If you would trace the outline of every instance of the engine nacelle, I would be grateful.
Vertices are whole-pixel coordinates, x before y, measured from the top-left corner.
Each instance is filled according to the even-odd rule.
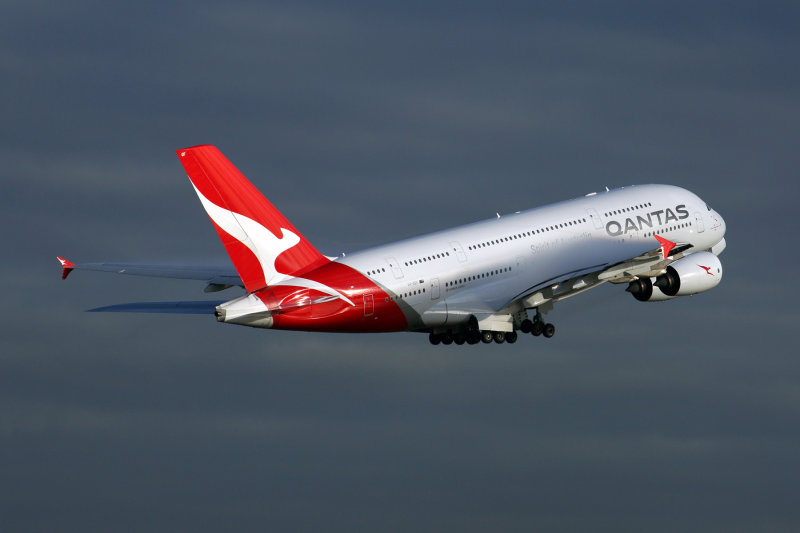
[[[659,289],[654,287],[655,278],[640,278],[629,283],[629,285],[626,291],[631,293],[636,300],[644,302],[653,301],[663,301],[671,299],[675,297],[666,295]]]
[[[626,290],[632,293],[638,301],[664,301],[674,297],[694,294],[708,290],[718,285],[722,276],[722,266],[717,256],[709,252],[696,252],[676,261],[667,267],[667,271],[656,278],[642,278],[631,282]]]

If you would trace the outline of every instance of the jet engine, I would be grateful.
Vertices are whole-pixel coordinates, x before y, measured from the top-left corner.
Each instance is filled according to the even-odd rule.
[[[642,278],[632,281],[626,290],[632,293],[635,298],[640,301],[663,301],[679,296],[690,295],[706,291],[718,285],[722,276],[722,266],[717,256],[709,252],[696,252],[676,261],[668,266],[666,272],[655,278]]]

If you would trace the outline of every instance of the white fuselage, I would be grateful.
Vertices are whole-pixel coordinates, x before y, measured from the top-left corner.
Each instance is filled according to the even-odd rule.
[[[336,259],[369,277],[402,305],[412,330],[435,324],[435,309],[457,309],[461,314],[495,312],[533,292],[634,257],[658,246],[654,234],[676,242],[692,244],[694,251],[709,249],[721,241],[726,233],[723,219],[695,194],[679,187],[664,185],[638,185],[601,192],[562,202],[368,249]]]

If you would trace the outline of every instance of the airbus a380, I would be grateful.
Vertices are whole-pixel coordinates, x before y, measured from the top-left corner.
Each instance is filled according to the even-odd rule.
[[[690,190],[668,185],[636,185],[590,194],[586,196],[396,242],[337,257],[323,256],[214,146],[204,145],[176,151],[236,270],[229,269],[112,263],[75,264],[60,257],[63,278],[76,269],[108,271],[138,275],[203,280],[209,293],[238,285],[247,293],[230,301],[158,302],[119,305],[96,309],[106,311],[213,313],[220,322],[261,328],[332,332],[425,332],[432,344],[514,343],[519,331],[552,338],[556,328],[542,317],[557,303],[607,282],[624,285],[639,302],[661,301],[707,291],[721,282],[722,267],[718,257],[725,247],[725,224],[721,216]]]

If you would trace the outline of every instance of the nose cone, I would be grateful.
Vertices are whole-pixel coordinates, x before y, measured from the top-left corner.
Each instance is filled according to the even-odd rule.
[[[712,210],[711,217],[712,222],[711,226],[713,230],[717,231],[721,237],[725,235],[726,231],[726,225],[724,220],[718,212]]]
[[[716,242],[710,249],[714,255],[719,255],[726,247],[725,237],[726,225],[724,219],[717,212],[712,210],[709,215],[710,221],[711,234]]]

